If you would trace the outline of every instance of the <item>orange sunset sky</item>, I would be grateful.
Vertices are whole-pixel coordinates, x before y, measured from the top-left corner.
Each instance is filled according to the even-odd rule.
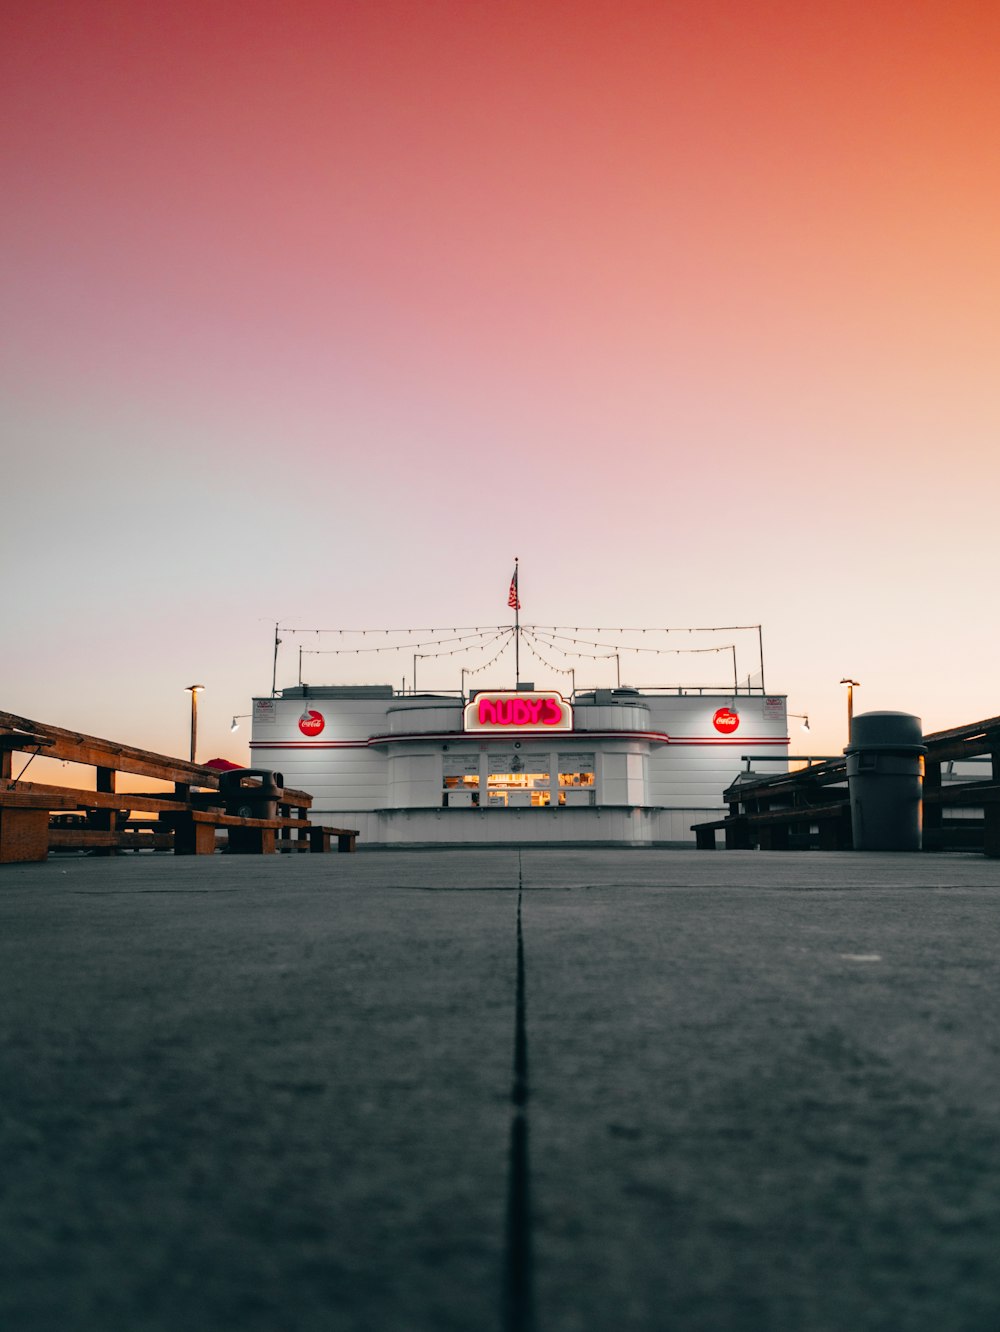
[[[200,753],[247,761],[248,727],[231,737],[229,719],[271,688],[273,623],[301,628],[504,625],[514,555],[520,556],[523,622],[575,626],[763,625],[767,686],[814,723],[809,752],[838,753],[845,742],[842,675],[861,681],[855,707],[912,710],[934,729],[1000,713],[997,618],[992,591],[1000,544],[994,513],[1000,410],[1000,6],[963,0],[612,2],[429,0],[238,1],[19,0],[4,5],[0,41],[4,493],[2,709],[172,753],[187,752],[188,683],[203,682]],[[394,682],[411,673],[412,648],[398,654],[308,657],[307,681]],[[623,683],[726,682],[713,657],[622,654]],[[474,655],[423,662],[420,687],[459,688],[459,669],[486,661]],[[349,640],[283,634],[277,685],[298,679],[298,651]],[[581,684],[613,683],[607,661],[551,657]],[[521,673],[546,688],[566,681],[530,658]],[[503,657],[478,683],[513,684],[513,661]],[[741,674],[756,670],[754,634],[739,640]]]

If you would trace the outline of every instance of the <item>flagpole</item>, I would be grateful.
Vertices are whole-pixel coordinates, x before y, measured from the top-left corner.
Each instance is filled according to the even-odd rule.
[[[520,602],[519,598],[518,557],[515,557],[515,586],[516,590],[515,603],[515,688],[519,688],[520,682],[519,655],[519,610]]]

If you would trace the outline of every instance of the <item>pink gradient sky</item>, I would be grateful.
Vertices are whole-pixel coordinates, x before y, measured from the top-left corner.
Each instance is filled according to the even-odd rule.
[[[934,729],[1000,712],[992,583],[1000,537],[990,513],[1000,422],[1000,10],[992,3],[657,3],[299,2],[60,2],[6,5],[0,29],[4,491],[3,709],[171,752],[185,751],[189,682],[204,682],[201,752],[247,758],[228,720],[270,687],[273,620],[302,626],[503,623],[513,555],[520,555],[525,621],[595,625],[764,623],[768,686],[813,719],[812,748],[833,754],[844,745],[842,675],[861,680],[856,707],[914,710]],[[365,658],[339,678],[399,680]],[[425,686],[458,687],[458,664],[425,676]],[[284,650],[278,684],[295,682],[298,662]]]

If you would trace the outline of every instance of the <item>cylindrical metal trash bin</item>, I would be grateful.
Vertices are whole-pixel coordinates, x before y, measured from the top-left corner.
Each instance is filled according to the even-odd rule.
[[[923,743],[921,718],[907,713],[884,711],[854,715],[849,746],[845,749],[854,849],[869,851],[920,851],[922,846],[922,790],[926,747]]]

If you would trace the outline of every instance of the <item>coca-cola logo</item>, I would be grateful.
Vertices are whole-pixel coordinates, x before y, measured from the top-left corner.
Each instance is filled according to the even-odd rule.
[[[720,707],[713,716],[713,724],[717,731],[723,734],[731,734],[738,728],[740,720],[738,713],[727,707]]]
[[[298,722],[299,729],[304,735],[312,737],[320,734],[325,727],[325,720],[320,712],[310,709],[303,713]]]

